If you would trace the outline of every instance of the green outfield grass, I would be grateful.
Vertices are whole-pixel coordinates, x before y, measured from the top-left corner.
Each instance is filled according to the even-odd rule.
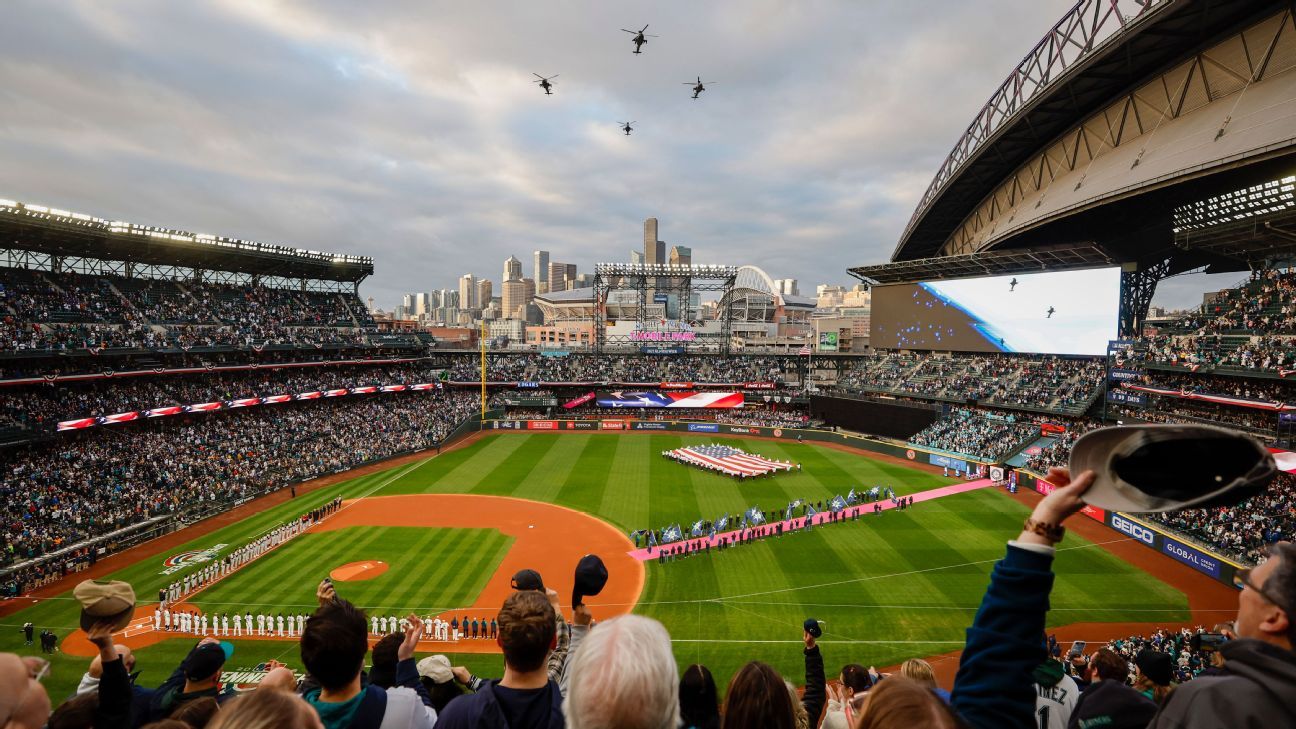
[[[958,649],[1005,541],[1017,533],[1027,510],[1005,494],[984,490],[923,503],[906,512],[892,512],[666,565],[651,562],[637,612],[661,620],[671,632],[680,664],[708,664],[722,684],[746,660],[763,659],[799,683],[802,670],[800,625],[807,616],[825,621],[823,648],[830,672],[849,662],[880,665]],[[690,435],[536,434],[490,436],[469,447],[345,482],[269,510],[175,550],[242,544],[281,521],[334,498],[433,492],[495,494],[552,502],[597,515],[625,531],[718,516],[754,506],[779,510],[794,498],[825,500],[854,488],[885,485],[905,495],[955,482],[939,475],[810,444],[724,439],[749,451],[802,464],[802,471],[742,482],[663,459],[660,451],[716,439]],[[378,558],[391,564],[390,572],[372,581],[347,583],[345,595],[362,606],[393,610],[469,605],[511,544],[509,538],[493,530],[352,528],[304,536],[200,595],[194,602],[213,613],[249,605],[309,609],[316,583],[333,567],[352,561]],[[1072,533],[1058,554],[1050,623],[1187,620],[1187,602],[1183,594]],[[26,619],[65,634],[75,626],[76,606],[64,596],[5,618],[0,629],[0,651],[23,651],[19,628]],[[145,686],[161,681],[187,648],[186,641],[172,640],[139,652]],[[236,666],[249,666],[271,658],[297,664],[295,645],[236,641]],[[121,571],[116,578],[132,581],[142,599],[151,599],[171,577],[160,575],[162,555]],[[59,657],[51,685],[55,698],[73,689],[86,661]],[[499,675],[498,656],[455,656],[480,675]]]

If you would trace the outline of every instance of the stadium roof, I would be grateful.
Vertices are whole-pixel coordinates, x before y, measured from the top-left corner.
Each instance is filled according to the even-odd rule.
[[[108,220],[70,211],[0,199],[0,239],[3,247],[49,254],[131,262],[143,264],[236,272],[263,276],[330,281],[359,282],[373,273],[373,261],[368,257],[322,252],[245,240]]]
[[[1075,246],[1063,245],[1028,249],[981,252],[964,255],[927,258],[876,265],[850,268],[849,273],[867,284],[887,284],[1039,272],[1045,270],[1053,271],[1094,268],[1115,265],[1115,261],[1097,245]]]
[[[1287,5],[1275,0],[1080,0],[1012,72],[975,118],[938,171],[914,213],[892,255],[893,262],[935,256],[947,239],[994,187],[1030,157],[1104,103],[1200,47]]]

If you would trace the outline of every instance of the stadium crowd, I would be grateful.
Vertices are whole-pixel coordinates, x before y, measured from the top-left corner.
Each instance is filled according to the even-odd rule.
[[[884,392],[957,401],[978,400],[984,404],[1010,408],[1044,409],[1078,414],[1098,395],[1104,376],[1104,365],[1101,360],[1090,358],[1063,358],[1051,356],[997,355],[920,355],[909,353],[887,352],[854,360],[838,385],[842,390],[860,392]]]
[[[9,268],[0,268],[0,350],[143,348],[221,346],[263,346],[268,343],[359,343],[375,325],[367,309],[355,295],[298,291],[251,284],[238,285],[125,278]]]
[[[2,578],[3,591],[11,595],[75,570],[92,557],[86,551],[43,561],[41,556],[159,515],[178,515],[217,508],[302,480],[403,453],[437,446],[460,423],[477,412],[479,402],[477,393],[443,391],[380,394],[236,410],[216,415],[190,415],[113,427],[110,433],[75,433],[35,445],[8,450],[0,470],[0,565],[38,560]]]
[[[1201,509],[1188,509],[1145,516],[1246,564],[1256,564],[1262,561],[1267,549],[1276,542],[1296,540],[1296,476],[1282,472],[1264,492],[1232,507],[1217,507]]]
[[[1020,421],[1011,415],[998,415],[975,409],[961,408],[951,413],[950,417],[939,420],[910,437],[907,441],[914,445],[938,449],[994,461],[1006,455],[1033,437],[1039,437],[1040,425],[1027,421]]]
[[[414,614],[407,616],[403,632],[386,635],[370,651],[371,616],[337,594],[327,579],[317,589],[318,608],[302,621],[294,639],[304,679],[283,666],[266,670],[257,688],[238,695],[220,684],[229,654],[215,637],[202,638],[157,687],[131,684],[146,659],[113,642],[119,614],[96,618],[102,595],[126,592],[119,583],[78,592],[88,639],[96,649],[75,696],[54,709],[40,680],[47,663],[0,653],[0,722],[14,729],[112,729],[359,728],[418,729],[478,727],[521,729],[677,729],[683,727],[810,729],[814,727],[872,729],[1043,727],[1148,727],[1152,729],[1291,726],[1296,717],[1292,608],[1296,603],[1296,546],[1281,544],[1267,562],[1244,575],[1235,620],[1214,634],[1192,629],[1123,637],[1087,654],[1078,644],[1065,656],[1045,631],[1059,528],[1079,510],[1093,474],[1051,473],[1056,489],[1036,504],[1025,527],[991,570],[989,585],[969,628],[951,694],[937,688],[931,664],[914,658],[889,675],[866,668],[852,642],[820,642],[825,626],[809,619],[800,629],[804,692],[767,663],[751,660],[729,677],[722,700],[712,671],[697,663],[680,671],[667,628],[651,618],[632,614],[596,621],[579,588],[592,580],[585,557],[576,568],[577,594],[568,608],[533,570],[516,574],[514,588],[494,617],[505,666],[499,678],[481,678],[439,654],[415,659],[427,623]],[[825,667],[830,658],[844,663],[830,683]],[[155,665],[141,675],[162,675]]]
[[[487,380],[499,382],[682,382],[732,383],[763,382],[783,382],[799,371],[800,364],[796,357],[729,357],[698,355],[664,357],[660,356],[567,354],[563,356],[547,356],[528,354],[491,355],[487,361]],[[479,381],[481,376],[478,363],[470,358],[462,358],[450,368],[451,381]]]

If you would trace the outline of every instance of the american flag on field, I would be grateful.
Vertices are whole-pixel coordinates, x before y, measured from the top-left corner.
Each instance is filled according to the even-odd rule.
[[[807,356],[811,355],[812,350],[809,344],[805,344],[799,351],[798,354]]]

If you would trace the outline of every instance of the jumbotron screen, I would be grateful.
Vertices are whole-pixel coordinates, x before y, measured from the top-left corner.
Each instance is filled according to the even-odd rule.
[[[1108,342],[1115,338],[1118,326],[1120,271],[1117,267],[1099,269],[927,282],[873,287],[872,298],[870,347],[882,349],[908,349],[974,352],[1003,352],[1104,355]]]

